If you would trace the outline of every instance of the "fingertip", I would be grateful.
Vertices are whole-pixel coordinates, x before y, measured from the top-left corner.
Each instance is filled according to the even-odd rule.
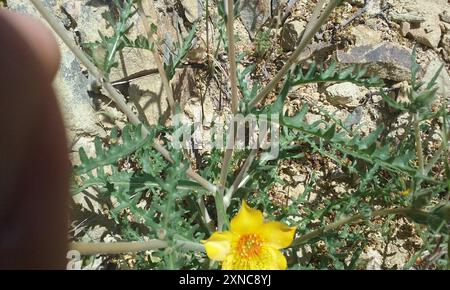
[[[41,22],[31,17],[4,9],[0,11],[0,17],[7,21],[16,31],[15,31],[28,45],[34,53],[36,60],[42,67],[42,72],[43,76],[53,79],[58,70],[61,56],[59,48],[53,33]]]

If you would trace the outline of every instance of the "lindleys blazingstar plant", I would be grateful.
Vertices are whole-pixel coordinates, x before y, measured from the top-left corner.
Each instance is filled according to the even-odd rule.
[[[301,54],[342,1],[336,0],[319,0],[295,50],[263,87],[253,76],[257,63],[244,67],[243,55],[235,56],[234,20],[238,15],[239,5],[232,0],[221,1],[205,0],[207,44],[207,79],[222,79],[223,83],[229,83],[231,115],[227,132],[218,132],[214,137],[228,145],[240,138],[233,129],[242,122],[232,118],[239,115],[248,121],[244,131],[252,129],[251,120],[264,120],[277,126],[264,127],[270,142],[276,140],[276,154],[262,146],[255,148],[216,148],[189,156],[187,148],[175,148],[175,133],[181,127],[160,125],[149,126],[138,117],[127,100],[114,86],[110,79],[111,73],[119,63],[123,48],[151,51],[166,94],[172,119],[182,109],[173,96],[172,87],[178,87],[173,78],[191,48],[202,22],[186,26],[189,32],[176,38],[179,42],[167,46],[162,59],[159,35],[163,35],[149,15],[158,15],[151,0],[114,0],[110,8],[116,10],[107,17],[110,31],[101,33],[98,42],[83,44],[84,53],[54,16],[37,0],[30,0],[86,68],[101,89],[127,117],[130,124],[110,130],[107,137],[95,139],[95,153],[89,156],[82,147],[78,153],[80,161],[74,168],[72,195],[79,195],[72,213],[73,226],[71,250],[83,256],[83,267],[93,263],[98,254],[119,268],[158,269],[216,269],[219,263],[222,269],[357,269],[363,267],[360,257],[364,249],[370,246],[368,234],[378,230],[388,244],[395,229],[392,222],[394,218],[407,218],[405,223],[421,241],[414,249],[404,268],[449,268],[450,179],[449,128],[450,116],[448,102],[442,99],[440,107],[431,109],[436,96],[438,71],[428,83],[418,81],[417,74],[419,70],[413,49],[411,75],[406,102],[399,102],[378,76],[369,75],[366,67],[344,65],[321,57],[319,62],[312,61],[308,67],[296,63]],[[361,130],[361,124],[349,125],[302,97],[299,108],[293,107],[289,99],[291,89],[310,83],[322,84],[348,82],[376,90],[383,97],[381,114],[387,115],[377,128],[368,133]],[[279,175],[281,164],[300,164],[309,173],[297,198],[287,193],[282,201],[270,195],[279,186],[286,185]],[[397,138],[390,137],[401,115],[404,134]],[[139,21],[147,34],[131,40],[132,31]],[[313,122],[307,121],[310,108],[322,112],[321,119]],[[434,149],[427,144],[434,132],[441,138]],[[211,47],[210,30],[218,31],[214,51]],[[227,52],[229,72],[225,73],[224,59],[218,57],[221,52]],[[276,90],[278,94],[273,102],[266,101],[267,96]],[[93,238],[90,232],[104,229],[103,235]],[[270,56],[266,49],[257,53],[260,58]],[[261,208],[272,221],[264,221],[263,213],[255,208]],[[211,14],[210,4],[217,6],[217,14]],[[342,186],[339,192],[332,187],[339,182]],[[190,140],[182,140],[181,144],[192,144]],[[106,237],[117,241],[106,243]]]

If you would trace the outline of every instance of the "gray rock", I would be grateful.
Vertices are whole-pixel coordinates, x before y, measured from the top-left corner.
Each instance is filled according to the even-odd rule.
[[[272,8],[272,12],[277,12],[279,8],[280,9],[282,8],[289,2],[294,0],[272,0],[272,4],[271,2]]]
[[[282,29],[281,36],[281,44],[282,48],[286,51],[291,51],[295,49],[299,41],[306,26],[306,22],[302,21],[295,20],[284,24],[284,25]]]
[[[440,47],[442,47],[447,55],[448,56],[450,56],[450,33],[445,33],[442,38],[440,43]]]
[[[363,116],[363,109],[361,106],[357,106],[354,111],[344,120],[344,124],[346,127],[350,127],[354,125],[360,124],[361,121]]]
[[[341,105],[349,107],[356,107],[360,105],[360,100],[364,98],[367,91],[367,88],[361,87],[349,82],[343,82],[345,83],[340,83],[332,85],[326,88],[327,98],[330,103],[334,105]]]
[[[188,21],[192,23],[196,21],[201,17],[203,9],[199,0],[182,0],[181,3],[185,11],[185,15]]]
[[[439,15],[443,10],[446,0],[435,0],[433,1],[412,1],[407,5],[406,9],[411,11],[408,13],[411,14],[420,15],[424,20],[419,27],[412,27],[407,34],[419,43],[434,49],[438,46],[441,36],[440,23],[440,19]]]
[[[77,27],[76,29],[80,32],[81,36],[83,42],[93,42],[100,39],[98,31],[110,36],[113,31],[112,28],[107,23],[105,19],[102,15],[104,13],[108,13],[109,9],[107,5],[82,5],[78,9],[78,7],[71,11],[73,17],[76,22]],[[85,3],[89,1],[84,1]],[[76,4],[77,2],[73,3]]]
[[[248,32],[251,38],[253,38],[257,32],[267,20],[271,15],[271,0],[254,0],[250,1],[241,1],[240,8],[240,18],[244,26]]]
[[[397,81],[403,81],[410,78],[411,58],[411,52],[402,46],[388,42],[379,43],[379,44],[354,47],[347,52],[339,51],[337,53],[338,62],[345,64],[356,64],[367,65],[369,73],[375,74],[382,78]]]
[[[449,10],[447,10],[443,11],[443,12],[439,14],[441,21],[448,23],[450,23],[450,14]]]
[[[77,133],[81,132],[85,134],[100,135],[104,133],[102,129],[96,124],[97,120],[92,104],[92,101],[87,92],[88,83],[87,79],[82,73],[80,63],[59,37],[55,36],[61,51],[61,62],[59,70],[54,81],[54,85],[62,112],[66,125],[73,133]],[[31,3],[31,2],[19,0],[8,0],[8,5],[9,9],[25,14],[33,16],[42,19],[37,11]],[[58,1],[54,0],[43,0],[45,6],[56,14],[59,6]]]

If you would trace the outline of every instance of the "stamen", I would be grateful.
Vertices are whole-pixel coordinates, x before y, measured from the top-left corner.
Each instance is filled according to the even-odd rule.
[[[249,235],[244,235],[239,238],[237,245],[237,251],[241,257],[242,258],[251,258],[257,256],[261,253],[261,247],[263,244],[263,242],[259,235],[255,234],[247,234]]]

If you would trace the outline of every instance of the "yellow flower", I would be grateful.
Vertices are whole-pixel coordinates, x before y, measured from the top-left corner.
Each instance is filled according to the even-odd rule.
[[[230,227],[230,231],[218,232],[213,233],[209,239],[201,242],[204,244],[207,255],[210,259],[222,262],[222,269],[227,270],[283,270],[287,268],[287,264],[286,259],[279,249],[289,247],[294,237],[296,229],[279,222],[265,222],[261,211],[251,208],[243,201],[242,206],[236,216],[231,220]]]
[[[404,190],[401,192],[400,193],[401,195],[406,197],[407,196],[412,192],[412,189],[408,188],[409,189]]]

